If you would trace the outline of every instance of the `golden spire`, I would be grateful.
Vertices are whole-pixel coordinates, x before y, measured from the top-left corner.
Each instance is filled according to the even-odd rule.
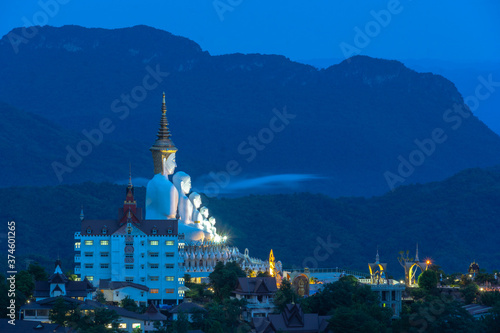
[[[162,173],[163,169],[163,159],[168,157],[170,154],[175,153],[177,149],[171,139],[171,134],[168,127],[168,121],[166,115],[167,110],[166,106],[165,97],[165,93],[163,93],[162,106],[162,114],[159,129],[157,134],[157,138],[150,150],[152,152],[154,165],[154,174]]]

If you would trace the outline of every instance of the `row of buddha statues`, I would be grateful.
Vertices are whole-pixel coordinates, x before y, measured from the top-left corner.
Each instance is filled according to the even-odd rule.
[[[245,253],[240,253],[238,247],[220,246],[212,246],[186,245],[179,253],[179,261],[184,263],[179,266],[182,266],[186,272],[208,271],[212,271],[217,263],[222,261],[225,265],[228,262],[238,262],[243,270],[249,269],[249,270],[257,272],[264,272],[269,270],[269,262],[248,256],[248,249],[245,250]]]
[[[174,173],[176,166],[175,157],[175,153],[173,153],[163,160],[163,172],[155,175],[148,183],[146,197],[146,220],[155,220],[178,219],[179,223],[179,233],[187,233],[186,238],[187,241],[197,241],[209,239],[213,241],[218,241],[222,240],[217,233],[215,226],[216,222],[215,218],[209,215],[209,211],[207,207],[202,206],[201,196],[195,192],[191,192],[191,177],[186,173],[181,171]],[[191,229],[196,229],[203,231],[204,235],[195,232]],[[171,182],[168,177],[173,174]]]

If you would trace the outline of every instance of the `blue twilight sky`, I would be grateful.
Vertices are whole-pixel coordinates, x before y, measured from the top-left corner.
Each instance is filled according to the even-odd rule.
[[[354,52],[371,56],[392,59],[434,59],[455,62],[497,61],[500,54],[500,0],[480,1],[447,0],[443,1],[406,0],[360,1],[337,0],[309,1],[282,0],[268,1],[258,0],[160,1],[114,0],[56,0],[22,1],[7,0],[0,3],[0,35],[4,35],[15,27],[32,24],[46,24],[54,26],[73,24],[89,27],[117,28],[143,24],[159,28],[192,39],[212,54],[235,53],[269,53],[285,55],[293,60],[328,59],[344,59],[340,45],[357,47]],[[384,26],[376,22],[373,13],[391,13],[389,17],[380,14]],[[356,29],[368,34],[368,39],[358,39],[356,45]]]

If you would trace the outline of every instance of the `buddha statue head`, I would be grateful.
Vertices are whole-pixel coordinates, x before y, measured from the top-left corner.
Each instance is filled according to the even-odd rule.
[[[172,178],[172,182],[179,192],[180,193],[186,195],[190,192],[191,188],[191,177],[187,174],[181,171],[175,173]]]
[[[201,196],[196,192],[194,192],[189,195],[189,198],[193,204],[194,208],[198,210],[201,205]]]
[[[204,206],[199,209],[201,210],[199,210],[202,215],[205,219],[208,219],[209,213],[208,208]]]
[[[174,171],[177,166],[176,163],[175,156],[175,152],[170,154],[169,155],[166,159],[164,156],[163,161],[163,175],[167,176],[173,174]]]
[[[216,221],[214,217],[213,216],[208,219],[212,226],[214,226],[216,223]]]

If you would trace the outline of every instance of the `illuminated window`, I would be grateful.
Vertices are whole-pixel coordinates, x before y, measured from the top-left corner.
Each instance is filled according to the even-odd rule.
[[[75,242],[75,248],[80,248],[81,244],[80,242]]]
[[[174,289],[165,289],[165,291],[167,294],[171,294],[174,293]]]
[[[150,255],[150,257],[158,257],[159,256],[159,252],[152,252],[148,255]]]
[[[174,245],[174,241],[170,240],[168,240],[168,242],[167,240],[165,244],[168,246],[170,246]]]
[[[158,294],[159,293],[159,289],[150,289],[150,293],[154,294]]]
[[[158,281],[159,279],[159,277],[157,276],[150,276],[150,281]]]
[[[174,281],[174,276],[166,276],[166,281]]]
[[[94,277],[92,276],[86,276],[86,277],[88,281],[93,281]]]
[[[174,257],[174,252],[166,252],[166,257]]]
[[[127,324],[125,323],[120,323],[118,326],[118,328],[122,329],[126,329],[127,328]]]
[[[89,269],[93,268],[93,264],[85,264],[85,268],[88,269]]]
[[[174,264],[165,264],[165,268],[170,269],[174,268]]]
[[[139,323],[133,323],[132,326],[133,329],[137,328],[141,328],[141,324]]]
[[[109,252],[100,252],[100,256],[103,257],[108,257],[109,256]]]
[[[102,264],[100,265],[101,269],[105,269],[109,268],[109,264]]]
[[[93,240],[87,240],[83,243],[86,245],[90,245],[89,246],[93,245]]]
[[[133,269],[133,265],[125,265],[125,269]]]
[[[150,245],[159,245],[159,241],[157,240],[151,240],[150,243]]]
[[[93,257],[93,252],[85,252],[85,257]]]
[[[109,245],[109,241],[107,240],[101,240],[100,243],[100,245]]]

